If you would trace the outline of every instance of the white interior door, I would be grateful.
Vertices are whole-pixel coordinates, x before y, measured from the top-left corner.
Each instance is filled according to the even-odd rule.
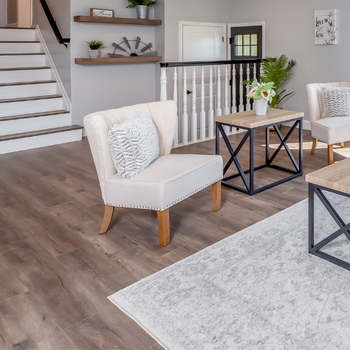
[[[226,60],[226,23],[204,23],[180,22],[180,48],[179,57],[180,61],[213,61]],[[201,67],[196,67],[196,102],[198,118],[197,124],[199,134],[199,118],[201,102]],[[193,85],[192,78],[193,70],[191,67],[187,69],[187,89],[192,92],[188,94],[187,104],[189,114],[192,114],[193,98]],[[205,110],[209,111],[209,65],[205,69]],[[179,105],[179,111],[182,110],[183,101],[182,97],[183,93],[182,75],[180,72],[179,77],[180,88]],[[214,94],[214,109],[218,100],[216,96],[217,87],[216,82],[218,70],[214,69],[214,84],[213,88]],[[221,75],[224,73],[224,67],[222,67]],[[208,119],[206,126],[208,127]]]

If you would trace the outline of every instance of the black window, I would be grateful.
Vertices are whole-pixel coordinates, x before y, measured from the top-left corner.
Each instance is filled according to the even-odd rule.
[[[249,26],[245,27],[231,27],[231,60],[254,59],[262,59],[262,26]]]

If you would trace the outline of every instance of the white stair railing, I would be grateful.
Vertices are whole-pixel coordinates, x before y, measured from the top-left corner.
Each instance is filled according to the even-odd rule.
[[[245,80],[249,80],[257,77],[261,69],[259,65],[259,60],[247,62],[226,61],[212,62],[187,62],[161,63],[160,94],[160,101],[166,101],[168,96],[167,89],[167,84],[168,80],[167,73],[173,69],[173,99],[178,106],[179,116],[177,117],[173,147],[178,147],[184,145],[200,142],[215,138],[215,126],[214,115],[219,116],[225,114],[241,112],[252,108],[248,100],[244,106],[244,94],[246,90],[242,83]],[[225,126],[225,130],[228,135],[236,133],[236,129],[232,130],[230,126]],[[188,91],[188,79],[191,79],[191,87],[192,91]],[[191,97],[191,103],[188,103],[188,97],[189,93]],[[200,75],[195,67],[200,66]],[[180,72],[176,69],[181,66]],[[198,104],[199,112],[197,110]]]

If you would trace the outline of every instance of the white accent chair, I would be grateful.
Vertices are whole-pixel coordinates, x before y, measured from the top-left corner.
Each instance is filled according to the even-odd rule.
[[[322,87],[350,87],[350,82],[336,82],[334,83],[315,83],[306,85],[311,125],[311,132],[313,139],[313,143],[311,151],[312,155],[315,152],[318,140],[327,143],[328,147],[328,164],[330,165],[334,163],[333,152],[333,145],[341,142],[341,147],[345,147],[343,143],[350,140],[350,116],[343,116],[328,118],[322,118],[323,107],[322,92]]]
[[[223,176],[223,161],[221,156],[213,155],[170,154],[174,137],[177,114],[177,108],[174,101],[164,101],[137,105],[93,113],[84,118],[84,124],[98,175],[103,199],[105,204],[105,212],[100,234],[106,233],[111,222],[115,207],[122,207],[157,210],[158,214],[159,242],[162,247],[170,243],[169,208],[173,205],[201,190],[212,185],[213,203],[213,210],[218,211],[221,207],[221,180]],[[119,176],[114,165],[108,142],[108,129],[115,124],[119,124],[133,117],[140,111],[145,112],[153,121],[158,131],[160,155],[149,167],[131,179],[124,179]]]

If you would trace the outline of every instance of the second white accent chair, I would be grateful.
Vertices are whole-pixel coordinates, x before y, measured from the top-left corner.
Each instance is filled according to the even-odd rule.
[[[312,155],[315,151],[317,146],[317,142],[319,141],[327,143],[328,147],[328,164],[330,165],[334,163],[333,150],[333,145],[341,143],[341,147],[344,147],[344,142],[350,141],[350,116],[343,116],[327,118],[322,118],[323,109],[322,88],[327,87],[350,87],[350,82],[336,82],[332,83],[315,83],[306,85],[311,125],[311,132],[313,139],[313,143],[311,151]]]
[[[223,161],[221,156],[215,155],[170,154],[174,137],[177,112],[176,103],[170,101],[142,104],[121,108],[93,113],[84,118],[84,124],[98,175],[103,199],[105,204],[105,213],[100,234],[106,233],[111,222],[115,207],[123,207],[156,210],[158,214],[159,242],[162,247],[170,243],[169,208],[179,202],[212,184],[213,206],[214,211],[221,210],[221,180],[223,176]],[[130,179],[121,178],[116,171],[108,143],[108,129],[115,124],[120,124],[134,116],[139,112],[144,112],[154,121],[159,137],[159,157],[142,172]]]

